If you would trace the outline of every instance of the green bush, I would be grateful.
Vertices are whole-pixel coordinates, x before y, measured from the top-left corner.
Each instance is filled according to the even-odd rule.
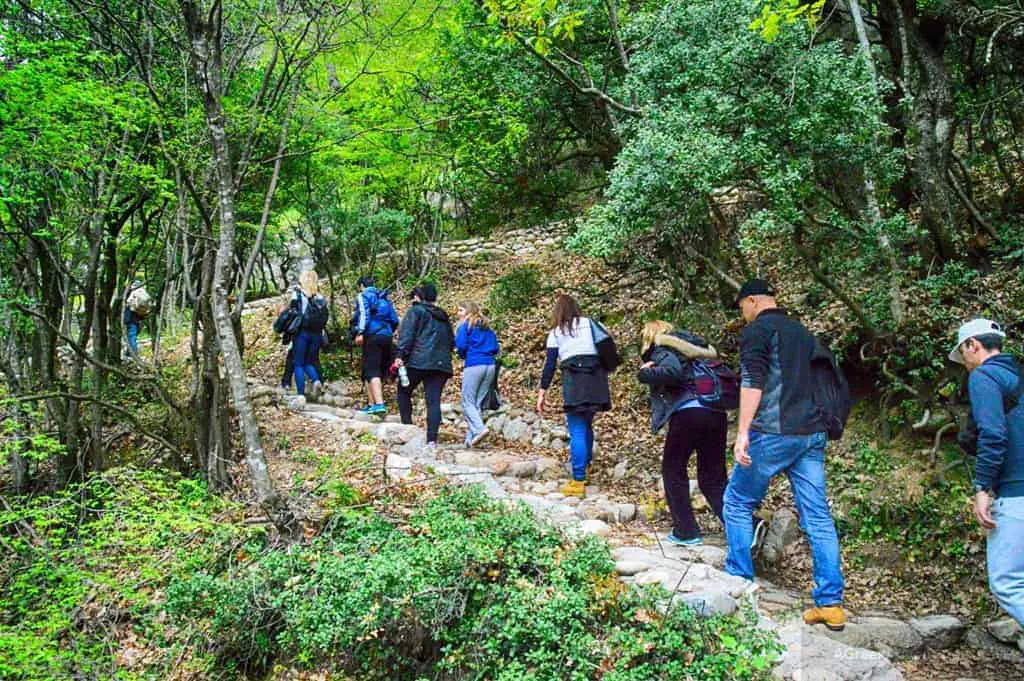
[[[260,672],[274,663],[339,668],[365,679],[451,678],[521,680],[602,678],[617,681],[652,679],[767,679],[777,645],[769,634],[756,630],[750,622],[734,617],[700,618],[686,608],[659,611],[665,592],[632,590],[617,579],[606,543],[594,538],[570,544],[551,528],[538,524],[525,506],[514,510],[488,500],[476,488],[446,491],[402,523],[348,513],[337,518],[330,533],[305,547],[269,551],[245,566],[178,578],[168,589],[168,611],[200,642],[213,642],[223,664]]]
[[[541,274],[538,268],[532,265],[526,265],[517,267],[497,280],[491,288],[487,301],[487,307],[492,314],[499,317],[510,312],[520,312],[533,306],[542,289]]]

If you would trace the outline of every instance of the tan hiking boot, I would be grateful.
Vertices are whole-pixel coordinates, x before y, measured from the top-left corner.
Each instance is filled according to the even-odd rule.
[[[803,612],[803,619],[806,624],[811,625],[822,623],[829,629],[833,631],[842,631],[846,623],[846,614],[841,606],[837,605],[836,606],[814,607]]]
[[[563,495],[577,497],[581,499],[585,497],[585,485],[584,481],[570,480],[559,490]]]

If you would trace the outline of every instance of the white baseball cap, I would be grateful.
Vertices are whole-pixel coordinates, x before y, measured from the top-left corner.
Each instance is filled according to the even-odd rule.
[[[949,354],[949,359],[957,363],[963,364],[963,358],[960,352],[960,348],[963,342],[969,339],[984,335],[997,335],[1005,339],[1006,335],[998,323],[991,320],[979,318],[970,321],[959,327],[956,346]]]

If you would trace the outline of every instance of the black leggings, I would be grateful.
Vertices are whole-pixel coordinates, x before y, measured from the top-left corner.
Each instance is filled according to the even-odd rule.
[[[444,386],[450,377],[447,373],[436,371],[425,371],[411,368],[407,368],[409,387],[403,387],[399,384],[397,395],[400,417],[403,424],[412,424],[412,394],[419,384],[423,383],[427,410],[427,443],[436,443],[441,422],[441,399]]]
[[[696,449],[698,456],[697,460],[698,482],[700,489],[716,516],[721,520],[723,515],[723,496],[727,483],[725,456],[727,436],[727,422],[725,413],[702,408],[692,408],[679,411],[672,415],[663,453],[662,472],[667,501],[673,518],[673,533],[682,540],[700,536],[701,532],[692,510],[687,469],[691,454]]]

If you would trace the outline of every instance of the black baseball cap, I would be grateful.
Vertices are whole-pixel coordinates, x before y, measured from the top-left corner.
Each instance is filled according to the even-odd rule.
[[[741,287],[734,303],[735,307],[739,305],[740,301],[749,296],[762,295],[774,296],[775,292],[772,286],[766,280],[760,279],[752,279],[745,282]]]
[[[417,296],[424,301],[434,303],[437,299],[437,291],[435,286],[430,283],[424,283],[414,288],[410,294],[410,298]]]

